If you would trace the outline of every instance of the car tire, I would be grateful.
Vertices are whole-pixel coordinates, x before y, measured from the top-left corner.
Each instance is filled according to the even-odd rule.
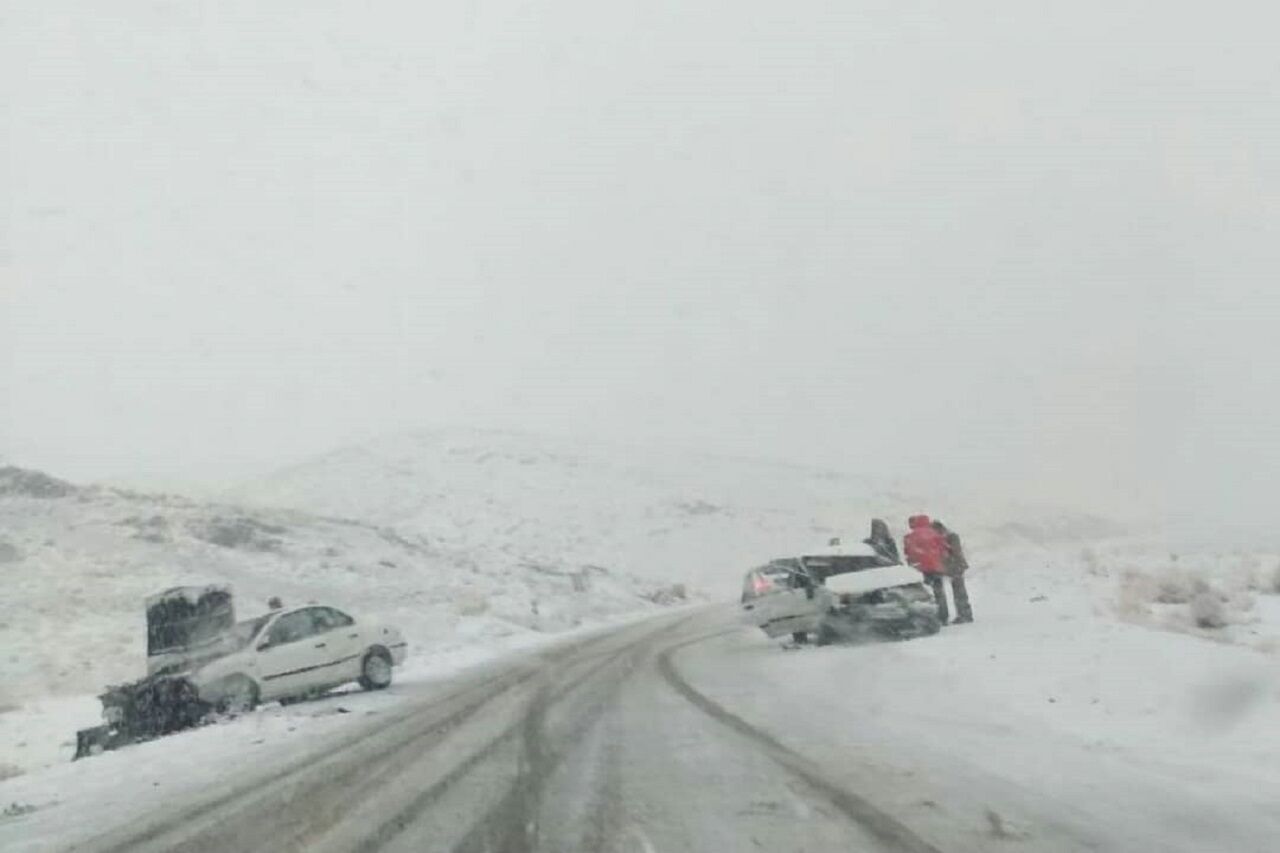
[[[252,679],[242,675],[236,675],[226,680],[221,691],[222,698],[217,702],[217,707],[220,712],[233,715],[250,712],[256,708],[260,700],[260,693],[257,685]]]
[[[935,615],[927,615],[919,623],[919,627],[921,636],[927,636],[939,633],[943,624],[939,617]]]
[[[361,665],[361,674],[357,681],[364,690],[377,690],[384,689],[390,685],[392,680],[392,661],[390,653],[379,647],[370,650],[365,656]]]
[[[939,633],[943,624],[938,616],[932,613],[913,615],[907,623],[896,626],[891,633],[891,639],[906,640],[929,636]]]

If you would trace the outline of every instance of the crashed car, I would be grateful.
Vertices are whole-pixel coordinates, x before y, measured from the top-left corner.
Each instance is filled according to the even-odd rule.
[[[869,639],[905,639],[937,633],[941,627],[931,593],[925,588],[919,572],[899,562],[895,549],[886,548],[883,543],[867,540],[848,546],[835,539],[829,547],[796,557],[779,558],[746,572],[741,603],[744,619],[771,637],[791,636],[800,644],[812,638],[820,645]]]
[[[356,621],[351,615],[330,606],[310,605],[298,608],[274,612],[236,625],[219,656],[200,663],[187,674],[202,701],[223,710],[247,710],[264,701],[301,699],[353,681],[368,690],[383,689],[392,682],[392,667],[404,662],[407,645],[399,631],[386,626]]]
[[[353,681],[370,690],[385,688],[392,682],[392,668],[405,660],[407,645],[398,629],[357,620],[337,608],[314,604],[288,609],[282,607],[248,621],[236,622],[230,589],[224,586],[188,587],[169,589],[147,600],[148,676],[138,681],[108,688],[101,696],[105,725],[77,732],[77,758],[197,725],[215,712],[244,712],[267,700],[289,703]]]

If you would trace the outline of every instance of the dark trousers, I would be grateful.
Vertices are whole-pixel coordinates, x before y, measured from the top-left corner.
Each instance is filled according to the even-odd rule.
[[[970,603],[963,575],[955,575],[950,578],[958,618],[965,621],[971,621],[973,617]],[[949,610],[945,590],[944,581],[945,575],[930,573],[924,575],[926,581],[932,590],[937,606],[939,620],[945,624],[949,621]]]

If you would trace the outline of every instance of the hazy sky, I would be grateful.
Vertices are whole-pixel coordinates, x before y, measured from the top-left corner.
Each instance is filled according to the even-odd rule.
[[[485,2],[262,0],[2,0],[0,225],[0,455],[75,477],[223,484],[353,439],[437,423],[590,434],[786,458],[1109,506],[1121,501],[1274,525],[1267,500],[1280,469],[1280,279],[1280,77],[1274,4],[1082,0],[1076,3],[703,0]]]

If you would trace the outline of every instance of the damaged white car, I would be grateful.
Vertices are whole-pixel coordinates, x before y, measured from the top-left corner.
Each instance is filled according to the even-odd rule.
[[[800,556],[775,559],[746,573],[741,603],[744,618],[771,637],[791,635],[798,644],[813,638],[819,645],[872,638],[905,639],[937,633],[941,627],[931,593],[924,586],[919,572],[901,563],[894,543],[877,537],[846,546],[834,539],[831,545]]]
[[[392,682],[392,667],[404,662],[407,645],[398,629],[361,621],[334,607],[310,605],[298,608],[282,610],[234,625],[224,653],[191,669],[186,675],[202,701],[222,710],[246,710],[268,700],[289,701],[308,697],[353,681],[368,690],[383,689]]]
[[[286,704],[354,681],[370,691],[390,685],[393,667],[404,662],[408,646],[399,630],[353,617],[332,606],[314,604],[293,608],[274,607],[268,614],[237,623],[230,588],[221,585],[176,587],[146,599],[148,675],[139,681],[110,687],[101,695],[105,725],[77,732],[77,758],[198,725],[213,712],[241,712],[273,699]]]

